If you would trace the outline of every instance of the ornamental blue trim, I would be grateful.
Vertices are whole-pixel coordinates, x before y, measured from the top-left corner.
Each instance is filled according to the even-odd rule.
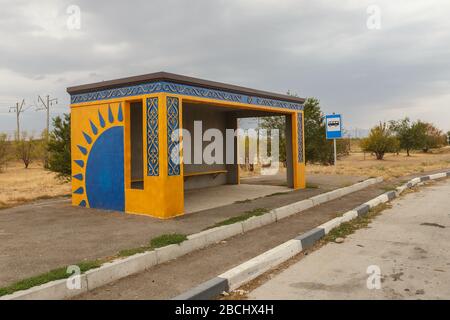
[[[180,175],[180,157],[179,134],[179,99],[175,97],[167,97],[167,135],[168,167],[168,176],[176,176]]]
[[[159,176],[159,147],[158,116],[158,98],[147,98],[146,102],[147,110],[147,176]]]
[[[304,160],[303,140],[303,115],[300,111],[298,114],[297,112],[297,130],[298,156],[298,162],[303,164]]]
[[[83,103],[87,102],[135,96],[156,93],[164,93],[179,94],[198,97],[249,104],[262,106],[273,107],[299,111],[304,109],[302,104],[281,100],[265,98],[255,96],[251,96],[220,90],[211,89],[195,86],[175,83],[164,81],[157,81],[136,85],[103,90],[93,92],[71,95],[71,104]]]

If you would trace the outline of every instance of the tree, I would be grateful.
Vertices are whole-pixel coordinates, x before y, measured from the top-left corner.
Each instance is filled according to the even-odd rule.
[[[408,117],[397,121],[390,121],[389,129],[395,133],[399,141],[399,147],[407,152],[407,156],[410,156],[410,151],[421,149],[426,139],[426,135],[425,128],[422,123],[418,122],[412,123]]]
[[[418,125],[422,128],[419,129],[424,131],[424,140],[421,147],[423,152],[427,153],[430,149],[434,148],[438,148],[442,147],[447,144],[447,136],[439,129],[432,124],[424,122],[418,121]]]
[[[51,171],[57,172],[59,177],[64,178],[69,178],[71,174],[71,151],[70,128],[70,114],[64,114],[63,119],[59,116],[53,118],[53,125],[54,129],[50,132],[48,147],[49,155],[49,159],[48,164]]]
[[[389,126],[385,123],[380,123],[379,125],[371,129],[369,136],[361,141],[361,148],[366,152],[373,152],[376,156],[377,160],[383,160],[385,153],[394,152],[398,149],[399,143],[398,139],[393,135],[391,130]]]
[[[2,171],[6,165],[9,159],[9,142],[7,138],[7,134],[3,133],[0,133],[0,172],[2,172]]]
[[[17,158],[23,162],[26,170],[32,162],[36,157],[37,153],[36,152],[37,141],[33,138],[33,135],[29,135],[25,130],[15,142],[15,146]]]
[[[330,141],[326,139],[325,119],[320,107],[320,101],[316,98],[311,97],[311,98],[306,99],[304,106],[305,144],[305,155],[306,161],[311,163],[318,162],[322,164],[332,164],[334,160],[333,151],[333,145],[331,139]]]
[[[274,116],[270,117],[266,117],[262,118],[261,124],[261,128],[269,130],[273,129],[277,129],[279,132],[279,161],[286,165],[286,137],[285,133],[286,127],[286,123],[285,116]],[[271,141],[272,140],[268,139],[268,148],[271,148]]]

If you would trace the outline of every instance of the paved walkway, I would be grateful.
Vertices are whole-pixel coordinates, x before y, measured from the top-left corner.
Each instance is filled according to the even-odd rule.
[[[450,181],[446,180],[424,188],[418,192],[409,194],[394,202],[392,208],[385,211],[372,222],[369,229],[362,229],[350,236],[341,244],[331,243],[306,256],[253,291],[248,295],[250,299],[450,299]],[[372,277],[380,268],[381,289],[368,289],[367,280],[371,275],[367,273],[369,266],[375,266],[370,270],[372,275],[370,284],[372,288],[377,284],[376,276]]]
[[[308,198],[321,193],[364,179],[360,177],[329,176],[327,180],[319,185],[319,189],[297,190],[272,196],[265,196],[269,192],[259,194],[263,197],[250,201],[243,201],[193,213],[169,220],[161,220],[149,217],[116,212],[76,207],[71,206],[68,199],[46,201],[0,210],[0,287],[25,278],[43,273],[56,268],[78,263],[85,260],[93,260],[114,255],[121,250],[147,245],[150,239],[162,234],[173,233],[193,234],[211,226],[218,222],[256,208],[264,208],[271,209]],[[286,189],[268,186],[272,193]],[[250,190],[255,198],[256,193]]]

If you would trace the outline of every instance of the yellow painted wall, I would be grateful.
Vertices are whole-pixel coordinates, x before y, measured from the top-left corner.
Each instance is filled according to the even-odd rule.
[[[88,160],[88,156],[92,147],[103,132],[114,126],[123,126],[123,122],[120,122],[117,117],[119,106],[119,102],[107,103],[103,103],[92,104],[88,106],[72,106],[71,111],[71,145],[72,167],[72,175],[83,174],[83,181],[72,177],[72,204],[78,206],[84,200],[86,203],[86,207],[89,207],[89,202],[85,192],[81,194],[74,193],[76,189],[83,188],[85,191],[85,172]],[[108,119],[109,107],[115,120],[111,123]],[[99,112],[102,116],[104,121],[104,127],[100,126],[99,116]],[[83,134],[83,132],[87,134],[93,141],[89,144]],[[87,155],[84,155],[78,146],[84,147],[87,151]],[[94,124],[97,129],[97,135],[93,131],[90,121]],[[82,167],[75,162],[75,160],[80,160],[84,162],[84,166]]]

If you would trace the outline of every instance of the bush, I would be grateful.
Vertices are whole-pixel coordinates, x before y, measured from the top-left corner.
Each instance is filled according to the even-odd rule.
[[[3,133],[0,133],[0,172],[2,172],[2,171],[6,165],[9,159],[9,146],[10,146],[9,142],[7,138],[7,134]]]
[[[24,164],[26,170],[32,162],[37,158],[39,158],[38,141],[34,139],[33,135],[29,135],[25,130],[20,136],[19,139],[15,141],[15,147],[17,159],[21,160]]]
[[[64,119],[58,116],[53,119],[53,125],[54,129],[50,134],[48,148],[49,153],[48,166],[51,171],[57,172],[59,177],[65,178],[69,178],[71,174],[71,150],[70,127],[70,114],[64,114]]]
[[[392,132],[386,123],[380,123],[379,125],[371,129],[369,136],[361,141],[361,148],[365,151],[375,153],[377,160],[383,160],[385,153],[392,152],[396,152],[399,147],[399,143],[398,139],[394,136]]]
[[[419,129],[424,132],[424,140],[421,147],[422,151],[426,153],[427,152],[431,149],[434,148],[440,148],[446,145],[447,145],[447,136],[440,130],[432,124],[419,121],[418,120],[419,125],[423,128]]]

